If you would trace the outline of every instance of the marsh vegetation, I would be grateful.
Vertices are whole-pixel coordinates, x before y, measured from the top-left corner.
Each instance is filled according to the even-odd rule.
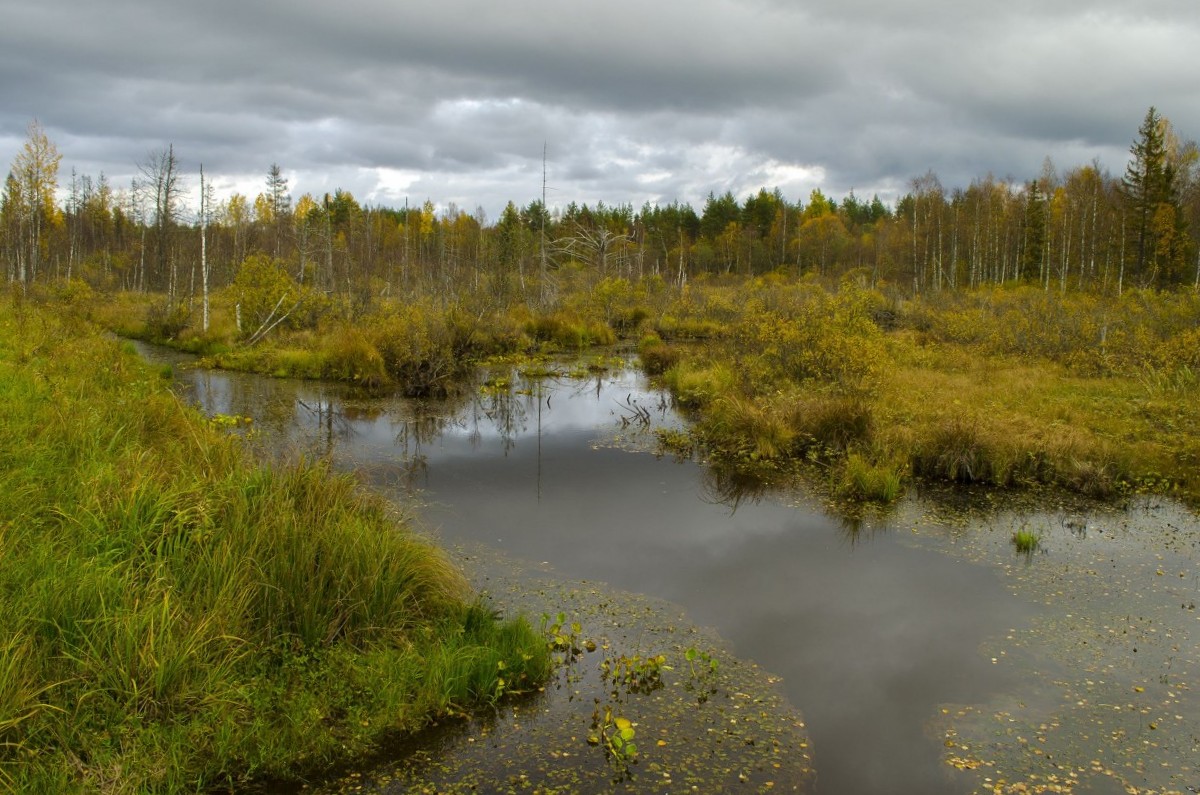
[[[414,732],[431,720],[535,688],[549,673],[549,655],[541,636],[522,619],[500,620],[472,596],[464,578],[440,550],[405,527],[394,508],[318,462],[256,464],[236,439],[175,397],[169,389],[170,368],[153,370],[131,350],[87,327],[20,303],[0,308],[0,422],[6,442],[0,490],[0,747],[0,788],[24,792],[178,792],[244,786],[262,778],[307,776],[363,754],[388,734]]]

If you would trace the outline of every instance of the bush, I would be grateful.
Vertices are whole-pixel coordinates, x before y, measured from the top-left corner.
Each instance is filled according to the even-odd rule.
[[[370,387],[378,387],[390,380],[383,357],[362,331],[352,327],[343,327],[323,338],[322,364],[321,371],[322,377],[355,382]]]
[[[677,348],[667,346],[657,334],[650,333],[641,340],[638,347],[638,351],[643,370],[650,375],[661,375],[667,370],[679,362],[682,354]]]

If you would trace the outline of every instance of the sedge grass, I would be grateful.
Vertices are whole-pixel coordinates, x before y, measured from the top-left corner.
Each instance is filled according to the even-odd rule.
[[[1038,549],[1041,543],[1041,536],[1037,533],[1026,528],[1021,528],[1014,532],[1011,539],[1014,546],[1017,552],[1024,555],[1030,555]]]
[[[24,792],[177,792],[241,786],[257,777],[295,777],[367,753],[383,735],[417,730],[432,718],[530,688],[547,674],[546,646],[524,620],[501,621],[471,599],[463,579],[438,549],[396,522],[388,506],[317,464],[255,466],[237,443],[169,394],[162,379],[117,343],[64,324],[40,308],[0,306],[0,502],[0,778],[0,788]]]

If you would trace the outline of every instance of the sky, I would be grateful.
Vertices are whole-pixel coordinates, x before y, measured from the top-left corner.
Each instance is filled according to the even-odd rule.
[[[702,0],[510,1],[431,0],[0,0],[0,165],[12,163],[35,118],[61,153],[60,189],[73,170],[124,188],[152,156],[172,144],[195,203],[201,163],[220,196],[262,193],[271,164],[280,165],[293,197],[347,189],[363,204],[399,207],[431,201],[442,211],[452,205],[493,222],[509,199],[521,206],[541,197],[544,171],[549,206],[688,202],[700,210],[708,194],[732,191],[740,200],[762,187],[779,188],[790,201],[807,201],[812,190],[893,201],[929,170],[950,190],[989,174],[1022,182],[1040,174],[1047,156],[1062,171],[1094,161],[1119,176],[1147,108],[1154,104],[1185,140],[1200,138],[1200,14],[1193,0]]]

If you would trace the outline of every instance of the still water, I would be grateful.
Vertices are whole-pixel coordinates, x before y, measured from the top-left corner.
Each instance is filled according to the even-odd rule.
[[[1019,781],[1067,792],[1180,791],[1193,784],[1200,748],[1189,682],[1195,671],[1195,615],[1185,605],[1196,593],[1194,520],[1181,509],[1169,514],[1181,536],[1155,546],[1129,540],[1147,523],[1158,525],[1160,505],[1110,513],[1084,506],[956,508],[909,497],[888,514],[850,523],[815,497],[797,493],[747,494],[722,482],[701,463],[655,453],[653,431],[685,423],[637,371],[620,367],[581,378],[524,379],[509,370],[457,400],[429,403],[362,397],[335,385],[179,368],[177,378],[206,412],[252,417],[259,440],[331,459],[415,511],[419,522],[446,545],[482,544],[567,579],[593,581],[679,605],[690,621],[718,632],[735,655],[778,677],[783,696],[805,716],[821,794],[998,792]],[[1120,644],[1105,650],[1097,640],[1136,623],[1115,600],[1073,601],[1088,586],[1087,566],[1111,558],[1115,575],[1137,582],[1144,566],[1169,568],[1176,591],[1149,594],[1153,606],[1140,605],[1141,627],[1156,622],[1174,643],[1144,642],[1140,661]],[[1156,719],[1131,702],[1156,683],[1168,656],[1162,713],[1169,726],[1145,744],[1130,731]],[[1021,559],[1010,547],[1012,526],[1044,527],[1045,544],[1039,554]],[[1108,700],[1129,720],[1121,736],[1112,731]],[[180,361],[169,353],[147,350],[151,358]]]

